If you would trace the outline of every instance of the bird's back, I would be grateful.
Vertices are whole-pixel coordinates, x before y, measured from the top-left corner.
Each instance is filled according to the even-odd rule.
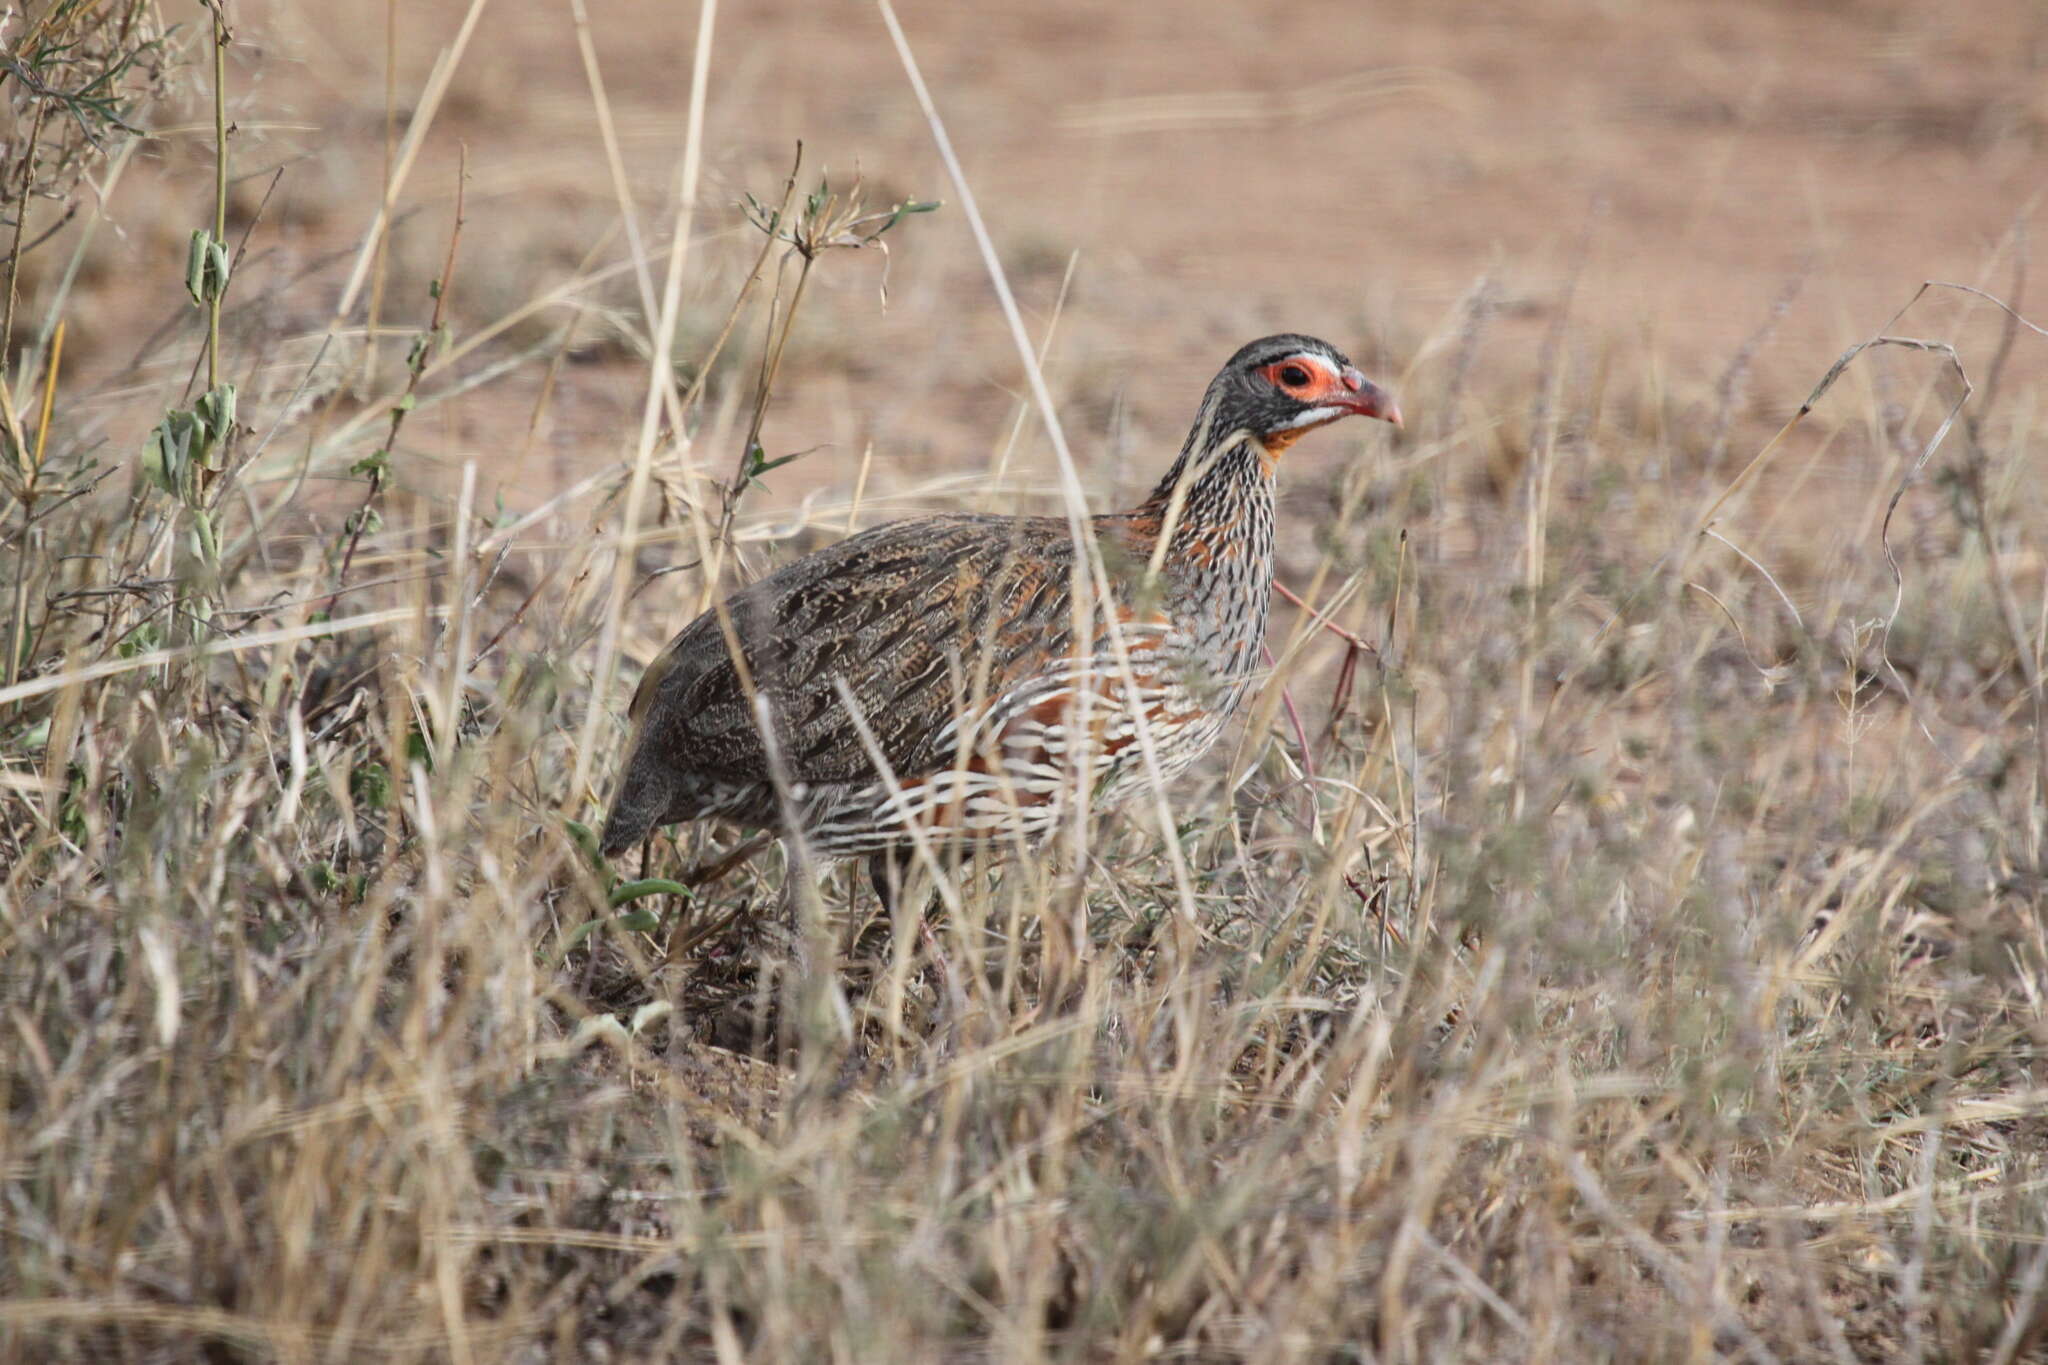
[[[635,739],[605,840],[607,848],[625,846],[655,823],[717,815],[771,827],[785,823],[773,779],[777,764],[793,797],[811,804],[875,783],[875,764],[841,688],[842,682],[894,777],[908,783],[955,763],[961,717],[1050,666],[1070,651],[1073,552],[1068,523],[1054,518],[947,515],[886,524],[811,554],[739,590],[686,627],[650,666],[632,702]],[[771,759],[756,718],[757,696],[769,712],[777,752]],[[748,677],[736,667],[726,630],[738,641]]]

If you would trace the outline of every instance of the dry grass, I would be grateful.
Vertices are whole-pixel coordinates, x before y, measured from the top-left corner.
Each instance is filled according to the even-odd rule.
[[[799,981],[757,973],[749,930],[785,875],[772,853],[687,899],[592,864],[578,843],[617,761],[626,675],[719,583],[910,505],[1063,504],[1033,439],[991,445],[990,479],[922,480],[846,458],[797,510],[757,498],[759,416],[810,340],[782,243],[749,293],[763,238],[692,193],[573,261],[567,281],[510,293],[488,203],[428,246],[383,238],[406,205],[402,155],[373,232],[304,276],[236,274],[222,308],[224,373],[243,380],[239,425],[202,476],[152,482],[99,405],[70,400],[54,347],[8,357],[7,637],[21,641],[0,695],[1,1355],[10,1360],[497,1359],[2028,1360],[2048,1342],[2048,948],[2043,916],[2044,495],[2029,469],[2043,410],[2022,358],[2043,344],[1970,295],[1931,295],[1896,330],[1959,338],[1976,392],[1890,522],[1904,583],[1897,610],[1879,528],[1958,393],[1939,357],[1869,351],[1753,474],[1742,397],[1764,333],[1730,359],[1631,355],[1555,310],[1531,382],[1480,373],[1503,297],[1490,278],[1443,316],[1389,318],[1368,368],[1399,381],[1408,434],[1330,436],[1356,458],[1287,485],[1282,577],[1371,652],[1287,613],[1272,633],[1280,676],[1233,745],[1170,800],[1097,822],[1082,855],[957,869],[945,914],[880,926],[855,878],[827,879],[817,933],[839,965]],[[434,470],[408,433],[466,393],[515,409],[531,436],[597,342],[631,360],[643,418],[606,467],[520,512],[494,506],[488,469]],[[189,410],[206,327],[197,308],[99,386],[149,413]],[[648,872],[669,879],[734,845],[733,830],[685,829]],[[67,295],[44,289],[36,334],[56,336]],[[725,304],[745,295],[723,360],[710,363]],[[684,252],[691,206],[724,234]],[[465,296],[490,300],[480,323],[444,329]],[[433,138],[434,94],[404,145]]]

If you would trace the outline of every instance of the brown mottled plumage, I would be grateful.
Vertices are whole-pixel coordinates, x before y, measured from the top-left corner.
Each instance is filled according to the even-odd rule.
[[[1394,403],[1326,342],[1283,334],[1243,347],[1213,380],[1178,461],[1138,508],[1089,520],[1110,577],[1109,603],[1131,667],[1122,670],[1098,602],[1086,652],[1076,646],[1072,590],[1076,547],[1064,518],[944,515],[885,524],[807,556],[732,594],[723,605],[749,674],[743,682],[717,610],[698,617],[651,664],[630,707],[636,733],[602,838],[607,854],[627,849],[661,823],[713,817],[787,833],[791,814],[820,856],[894,855],[907,845],[906,822],[970,839],[1036,837],[1054,826],[1083,773],[1098,805],[1125,797],[1146,778],[1135,713],[1144,713],[1161,776],[1177,774],[1214,742],[1247,690],[1263,643],[1273,559],[1273,474],[1279,452],[1305,431],[1354,413],[1400,421]],[[841,692],[842,685],[870,730],[900,795],[878,773]],[[772,719],[773,756],[757,722],[757,702]]]

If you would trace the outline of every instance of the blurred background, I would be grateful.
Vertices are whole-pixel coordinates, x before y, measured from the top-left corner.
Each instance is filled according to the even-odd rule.
[[[1402,396],[1414,436],[1450,438],[1449,464],[1499,486],[1527,435],[1532,377],[1564,366],[1622,405],[1719,408],[1716,443],[1747,458],[1847,345],[1872,333],[1929,277],[2008,291],[2048,162],[2048,9],[2030,0],[1650,3],[969,5],[909,2],[900,13],[1030,318],[1092,492],[1113,500],[1149,483],[1177,445],[1204,382],[1235,345],[1276,329],[1326,335],[1390,385],[1435,365],[1458,371],[1455,413]],[[524,366],[411,422],[405,478],[471,456],[511,503],[529,503],[632,449],[645,382],[645,334],[582,42],[600,73],[631,193],[653,252],[664,249],[685,129],[696,7],[640,0],[500,4],[485,6],[394,206],[395,228],[353,318],[388,338],[369,379],[328,357],[344,397],[372,395],[425,322],[451,224],[459,148],[468,147],[468,213],[448,308],[458,341],[538,300],[475,365],[528,345],[575,367]],[[463,3],[239,2],[228,78],[237,139],[234,235],[247,226],[281,168],[230,304],[257,421],[278,411],[327,326],[421,92],[463,25]],[[763,440],[768,454],[814,452],[770,482],[767,506],[852,482],[871,450],[870,489],[987,471],[1004,446],[1023,380],[962,213],[955,204],[898,225],[881,250],[833,252],[813,275]],[[955,198],[876,9],[857,0],[723,5],[713,40],[705,165],[676,360],[687,368],[717,331],[762,240],[738,209],[745,194],[775,203],[802,140],[802,187],[863,177],[870,203]],[[210,204],[212,130],[195,72],[188,116],[164,123],[126,169],[73,292],[67,365],[94,382],[107,436],[128,448],[162,409],[136,367],[183,379],[190,358],[144,342],[199,323],[180,293],[186,235]],[[1925,306],[1904,331],[1980,328],[1989,352],[1997,315],[1950,297]],[[62,234],[24,263],[28,316],[67,265]],[[1320,439],[1289,458],[1317,468],[1350,457],[1344,440]],[[765,323],[749,315],[729,358],[755,364]],[[1025,441],[1011,462],[1022,477],[1047,469],[1042,442]]]

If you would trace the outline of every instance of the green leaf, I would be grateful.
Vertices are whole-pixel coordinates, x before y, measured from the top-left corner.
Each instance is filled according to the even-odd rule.
[[[389,803],[391,792],[391,782],[389,772],[381,762],[370,761],[358,765],[352,770],[349,779],[350,795],[355,802],[374,810],[384,810]]]
[[[751,481],[757,481],[759,476],[790,463],[810,452],[806,449],[773,459],[766,458],[764,449],[757,443],[747,450],[746,478]]]
[[[161,632],[154,624],[144,623],[128,634],[116,647],[117,654],[123,658],[131,658],[159,647],[162,642]]]
[[[58,827],[62,834],[76,844],[84,844],[88,837],[84,800],[85,783],[83,770],[77,763],[67,766],[67,790],[59,808]]]
[[[655,912],[645,909],[636,909],[615,917],[613,922],[618,928],[633,932],[648,933],[659,927],[660,918]]]
[[[234,384],[223,384],[199,397],[192,410],[169,410],[146,437],[141,459],[145,476],[164,491],[194,506],[198,490],[192,473],[197,467],[219,468],[218,455],[228,434],[233,430],[237,409],[237,396]]]
[[[942,206],[942,201],[907,201],[892,207],[888,218],[867,234],[867,240],[872,241],[879,238],[890,230],[907,215],[929,213],[935,211]]]
[[[225,292],[230,271],[230,259],[225,243],[215,238],[206,229],[194,229],[189,240],[185,282],[188,293],[195,304],[203,305],[221,297]]]
[[[145,474],[169,495],[190,502],[193,492],[192,468],[207,447],[204,425],[195,413],[183,410],[167,412],[145,440],[143,463]]]
[[[237,392],[233,383],[225,383],[199,397],[194,406],[194,415],[201,427],[205,446],[202,458],[210,456],[232,431],[237,414]]]
[[[175,495],[178,487],[177,479],[180,460],[174,435],[167,418],[146,436],[142,459],[142,467],[146,477],[164,491]]]
[[[203,304],[207,264],[207,249],[211,239],[210,233],[203,229],[192,231],[189,239],[185,278],[186,288],[195,305]]]
[[[565,831],[583,854],[588,864],[594,869],[601,871],[605,868],[605,861],[601,854],[596,836],[588,825],[574,820],[565,820],[564,826]]]
[[[675,895],[687,898],[692,894],[686,886],[672,880],[655,878],[620,883],[611,890],[608,896],[608,905],[614,908],[648,896],[659,895]]]
[[[207,277],[205,284],[209,301],[225,296],[231,268],[231,261],[225,243],[216,239],[209,241],[206,256]]]

